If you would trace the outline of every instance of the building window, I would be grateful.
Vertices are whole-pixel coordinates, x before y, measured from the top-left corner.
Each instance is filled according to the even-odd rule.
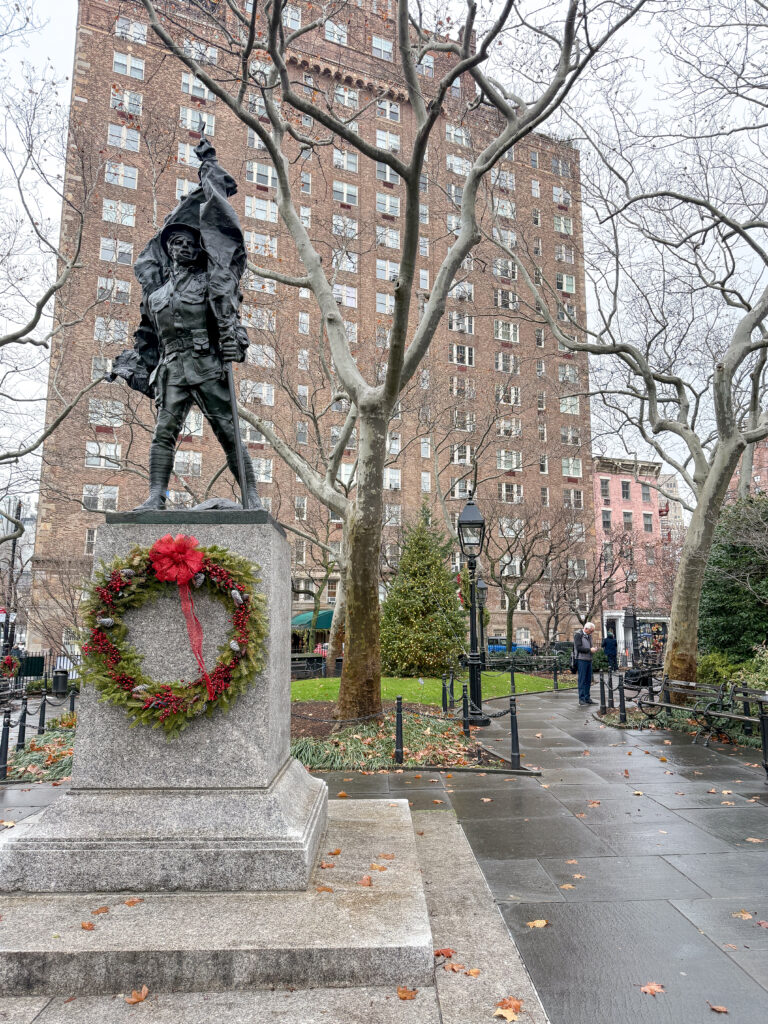
[[[550,502],[549,497],[549,487],[543,486],[540,490],[540,495],[541,503],[542,507],[549,507]]]
[[[130,302],[131,282],[105,277],[99,277],[97,288],[97,300],[100,301],[108,300],[114,303],[123,304],[127,304]]]
[[[200,161],[194,151],[194,147],[192,144],[179,142],[177,146],[177,163],[183,166],[194,168],[200,168]]]
[[[272,483],[272,460],[263,458],[254,458],[252,460],[256,481],[264,483]]]
[[[126,17],[118,17],[115,24],[114,31],[115,36],[146,46],[147,36],[147,25],[142,22],[132,20]]]
[[[497,450],[497,469],[505,471],[518,471],[522,470],[522,453],[518,450]]]
[[[402,510],[400,505],[389,504],[385,504],[384,507],[383,526],[397,526],[401,525],[402,519]]]
[[[422,458],[431,458],[431,441],[429,437],[423,437],[420,439],[421,455]]]
[[[651,490],[650,485],[645,483],[641,483],[641,498],[644,503],[650,503],[651,499]]]
[[[106,375],[111,371],[112,361],[110,358],[102,356],[94,356],[92,359],[92,365],[91,380],[103,380]]]
[[[262,344],[250,344],[246,352],[246,359],[249,364],[274,369],[276,362],[275,350],[273,346]],[[258,312],[267,312],[262,310]],[[273,326],[274,328],[274,321],[272,321]]]
[[[180,106],[179,122],[180,126],[190,131],[200,131],[201,122],[204,133],[210,137],[215,134],[215,116],[210,113],[202,111],[198,108],[190,108],[186,106]]]
[[[387,467],[384,469],[383,484],[384,488],[391,490],[399,490],[401,487],[401,472],[400,468]]]
[[[610,504],[610,478],[600,478],[600,493],[601,501],[606,504]]]
[[[631,531],[633,528],[633,513],[630,511],[623,511],[623,527],[625,531]]]
[[[342,214],[333,213],[332,218],[332,232],[334,235],[341,236],[347,239],[356,239],[358,236],[358,221],[355,219]]]
[[[119,224],[125,226],[135,226],[135,216],[136,206],[122,201],[104,198],[102,208],[102,219],[107,222]]]
[[[145,63],[143,59],[137,58],[125,53],[120,53],[115,51],[113,54],[113,64],[112,69],[114,73],[125,75],[138,80],[144,80],[144,75]]]
[[[278,211],[277,204],[273,201],[269,199],[260,197],[245,196],[245,216],[272,223],[276,223],[278,219]]]
[[[248,327],[257,330],[274,332],[276,325],[276,319],[274,310],[244,304],[241,308],[241,315],[243,323]]]
[[[297,403],[300,408],[306,410],[309,404],[309,387],[306,385],[297,385]]]
[[[346,25],[339,23],[335,23],[332,21],[326,21],[325,26],[325,39],[333,43],[346,46],[347,44],[347,29]]]
[[[421,493],[431,493],[431,473],[427,471],[421,471]]]
[[[94,327],[94,340],[103,343],[126,343],[128,339],[129,325],[127,321],[119,320],[103,317],[96,317]]]
[[[376,117],[383,118],[398,122],[401,120],[400,107],[399,103],[384,99],[379,99],[376,105]]]
[[[399,153],[401,148],[401,138],[399,134],[391,132],[385,129],[376,129],[376,144],[378,148],[392,152]]]
[[[498,500],[506,503],[521,504],[523,501],[523,485],[516,483],[498,482]]]
[[[105,165],[105,183],[116,185],[135,190],[137,187],[138,169],[124,164],[107,161]]]
[[[561,262],[565,262],[570,264],[574,264],[574,250],[573,246],[562,244],[557,244],[555,247],[555,260]]]
[[[114,470],[120,470],[121,445],[115,443],[88,441],[86,445],[85,456],[85,466],[91,468],[100,468]]]
[[[538,151],[532,150],[530,152],[530,166],[534,169],[538,169],[539,165],[539,156]]]
[[[565,477],[582,477],[582,462],[581,458],[575,457],[566,457],[562,459],[562,475]]]
[[[495,369],[500,372],[511,374],[518,375],[520,371],[520,362],[517,355],[507,352],[497,352],[495,355]]]
[[[305,521],[307,517],[307,500],[306,496],[298,495],[294,497],[294,507],[295,519],[298,521]]]
[[[649,533],[653,533],[653,517],[651,513],[643,513],[643,522],[644,532]]]
[[[630,495],[630,481],[626,481],[622,480],[621,483],[621,496],[623,501],[629,501],[631,496]]]
[[[266,406],[274,406],[274,386],[267,382],[260,382],[248,380],[240,380],[240,398],[241,402],[246,403],[250,402],[259,403]]]
[[[343,150],[333,147],[333,168],[340,169],[352,173],[357,173],[358,169],[358,153],[351,151]]]
[[[117,509],[118,493],[118,487],[99,484],[85,484],[83,488],[82,503],[86,509],[94,511],[113,511]]]
[[[393,61],[393,42],[385,38],[375,35],[372,36],[372,55],[389,61]]]
[[[569,294],[573,294],[575,291],[575,275],[556,273],[556,289]]]
[[[93,556],[95,547],[96,529],[94,528],[87,528],[86,531],[85,538],[84,555],[89,556]]]
[[[297,445],[304,445],[308,444],[308,423],[305,421],[298,421],[296,424],[296,441]]]
[[[335,283],[333,289],[334,299],[340,304],[355,308],[357,307],[357,288],[351,286]],[[378,300],[377,302],[377,310],[378,308]]]
[[[376,312],[380,313],[391,314],[394,312],[395,300],[393,295],[386,293],[382,293],[376,292]]]
[[[548,458],[547,454],[541,454],[539,462],[539,470],[540,474],[548,474]]]
[[[246,161],[246,180],[263,187],[272,188],[277,188],[277,173],[275,168],[270,164],[265,164],[255,161]]]
[[[180,450],[176,452],[173,470],[176,476],[181,477],[189,477],[200,478],[202,470],[202,453],[200,452],[185,450]]]
[[[396,249],[400,249],[400,231],[397,229],[379,225],[376,225],[376,244],[386,247]],[[387,196],[385,198],[389,199],[394,197]]]
[[[176,178],[176,199],[180,200],[186,197],[196,187],[197,187],[195,183],[187,179]]]
[[[430,79],[434,77],[434,56],[430,54],[425,54],[420,63],[416,65],[416,73]]]
[[[580,407],[580,403],[579,396],[565,396],[560,398],[560,411],[562,414],[579,415]]]
[[[553,226],[555,231],[563,234],[572,235],[573,233],[573,222],[571,216],[555,215],[553,221]]]
[[[570,176],[571,172],[571,166],[569,161],[556,157],[552,157],[551,165],[553,173],[563,176]]]
[[[269,235],[257,232],[246,230],[244,234],[246,249],[250,252],[257,255],[267,255],[273,257],[277,255],[277,238]]]
[[[573,509],[583,509],[583,492],[581,489],[571,488],[565,488],[563,491],[563,507]]]
[[[301,26],[301,11],[296,5],[287,5],[283,8],[282,17],[283,25],[292,31],[298,30]]]
[[[192,408],[187,415],[182,431],[182,436],[197,436],[201,437],[203,434],[203,425],[204,419],[202,411]]]
[[[111,88],[110,105],[110,109],[115,109],[121,112],[135,116],[140,116],[142,112],[143,100],[142,94],[134,91],[122,89],[113,84]]]
[[[310,328],[309,312],[299,312],[298,317],[298,333],[306,335],[309,334]]]
[[[611,513],[610,509],[603,509],[601,514],[602,520],[602,528],[604,532],[610,532],[612,528]]]
[[[133,262],[133,243],[125,242],[112,238],[106,238],[102,237],[100,241],[100,260],[130,266]]]
[[[352,206],[358,206],[358,187],[345,182],[338,181],[334,181],[332,193],[334,201],[346,204]]]

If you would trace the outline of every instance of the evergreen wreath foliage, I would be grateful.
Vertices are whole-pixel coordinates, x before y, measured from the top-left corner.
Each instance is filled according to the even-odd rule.
[[[197,716],[211,716],[216,708],[227,712],[264,667],[268,629],[265,597],[255,590],[260,581],[249,561],[216,546],[198,549],[203,557],[201,570],[194,579],[193,588],[223,603],[231,612],[232,630],[219,650],[218,662],[209,674],[213,698],[203,674],[192,680],[181,679],[169,683],[153,681],[143,670],[143,657],[127,641],[128,630],[123,620],[126,612],[140,607],[169,590],[179,592],[176,584],[157,579],[148,548],[134,548],[127,556],[100,567],[90,585],[85,602],[85,620],[88,637],[83,647],[82,680],[95,686],[103,701],[123,708],[132,717],[132,725],[141,724],[163,729],[168,739],[179,735]]]

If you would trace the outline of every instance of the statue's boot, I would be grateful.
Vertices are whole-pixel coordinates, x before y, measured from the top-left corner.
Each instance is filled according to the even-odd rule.
[[[165,508],[167,490],[174,459],[174,454],[173,450],[153,444],[150,450],[150,461],[149,468],[150,490],[149,496],[145,502],[133,510],[140,511],[161,510]]]
[[[247,495],[249,510],[256,510],[264,508],[258,494],[255,473],[250,455],[244,445],[243,447],[243,457],[245,473],[245,490]],[[227,453],[227,463],[230,470],[233,474],[235,478],[239,482],[239,478],[236,455],[234,448]]]

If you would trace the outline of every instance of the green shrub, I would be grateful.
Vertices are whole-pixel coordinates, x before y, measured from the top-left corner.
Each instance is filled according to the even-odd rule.
[[[593,671],[607,671],[609,668],[609,661],[606,653],[602,650],[598,650],[593,656]]]
[[[713,651],[699,658],[697,668],[697,682],[704,685],[718,686],[725,682],[735,681],[740,670],[744,665],[731,660],[727,654],[721,651]]]

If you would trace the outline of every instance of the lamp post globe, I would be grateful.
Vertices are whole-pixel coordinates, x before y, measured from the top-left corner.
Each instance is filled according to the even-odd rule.
[[[477,560],[482,551],[485,534],[485,519],[471,496],[458,516],[457,531],[461,552],[467,560],[470,578],[470,648],[468,660],[470,701],[470,723],[479,726],[488,725],[490,721],[482,712],[482,693],[481,662],[478,647],[477,620],[477,580],[476,576]]]

